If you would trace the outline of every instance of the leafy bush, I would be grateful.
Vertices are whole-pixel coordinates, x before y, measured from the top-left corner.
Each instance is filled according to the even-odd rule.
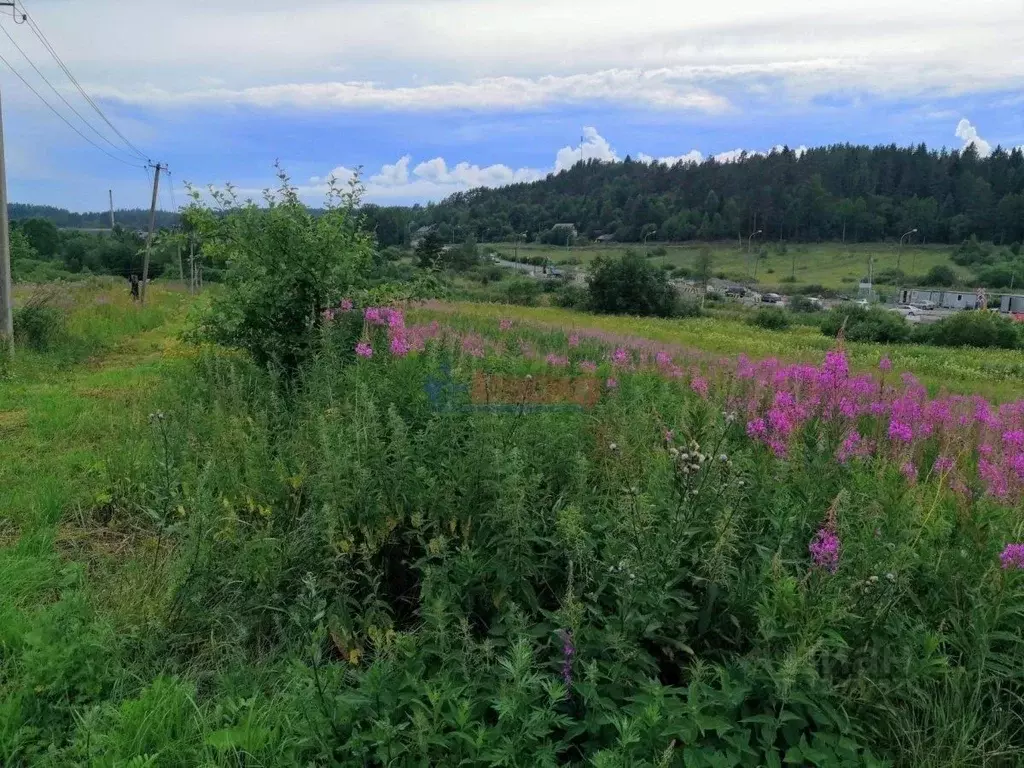
[[[829,311],[821,323],[821,331],[825,336],[836,337],[843,328],[845,338],[851,341],[863,341],[887,343],[905,342],[910,338],[911,330],[905,319],[897,313],[891,312],[877,308],[866,308],[853,304],[844,304]]]
[[[587,306],[588,300],[588,292],[586,287],[569,284],[560,287],[554,298],[555,305],[560,307],[572,309],[583,309]]]
[[[1017,349],[1022,347],[1022,336],[1019,324],[994,312],[984,311],[962,311],[930,325],[921,325],[916,328],[914,334],[915,341],[941,346],[954,347],[963,346],[985,348]]]
[[[668,250],[663,246],[658,246],[650,250],[650,255],[654,257],[662,257],[667,256]]]
[[[515,278],[503,282],[501,286],[501,293],[507,303],[527,306],[535,304],[544,289],[539,280],[528,278]]]
[[[801,313],[806,314],[820,311],[820,307],[806,296],[798,295],[791,298],[789,304],[789,310],[794,313]]]
[[[266,209],[251,202],[240,204],[232,188],[216,193],[217,214],[201,206],[199,192],[193,189],[190,213],[200,231],[206,254],[213,260],[228,263],[224,290],[213,294],[208,310],[198,320],[195,332],[201,338],[249,352],[259,364],[294,372],[310,355],[323,312],[366,284],[372,261],[372,239],[360,229],[358,217],[353,214],[361,191],[355,181],[345,193],[331,182],[324,213],[315,216],[303,205],[285,173],[278,169],[280,185],[276,195],[268,195]]]
[[[757,310],[753,316],[749,318],[748,323],[753,326],[762,328],[768,330],[784,330],[790,326],[790,318],[788,313],[784,309],[776,307],[762,307]]]
[[[67,328],[66,315],[63,309],[57,305],[57,297],[53,290],[36,291],[20,306],[16,306],[13,317],[15,341],[38,351],[46,351],[54,347],[67,336]]]
[[[943,287],[950,287],[954,285],[958,282],[958,277],[955,271],[947,265],[935,265],[925,275],[923,279],[925,284]]]
[[[636,253],[628,252],[617,259],[602,256],[596,260],[592,269],[589,284],[589,306],[592,311],[614,314],[650,315],[668,317],[676,313],[678,304],[675,290],[668,282],[665,272],[651,265]]]

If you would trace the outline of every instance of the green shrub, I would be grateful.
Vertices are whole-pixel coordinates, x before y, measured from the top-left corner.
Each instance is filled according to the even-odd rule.
[[[962,311],[930,325],[920,325],[915,329],[914,336],[916,341],[939,346],[1017,349],[1022,347],[1022,336],[1019,324],[995,312],[985,311]]]
[[[794,313],[801,313],[805,314],[820,311],[820,307],[805,296],[798,295],[792,297],[789,303],[789,310]]]
[[[588,292],[585,287],[575,285],[567,284],[560,287],[554,298],[554,304],[560,307],[572,309],[583,309],[587,306],[588,298]]]
[[[251,201],[240,205],[232,187],[216,196],[220,209],[216,214],[200,205],[200,194],[194,189],[189,213],[201,235],[205,257],[228,264],[224,289],[213,294],[208,308],[198,319],[194,334],[209,341],[248,351],[258,363],[293,373],[310,355],[323,312],[366,285],[372,263],[372,239],[362,231],[354,209],[359,200],[360,188],[356,185],[344,193],[331,181],[325,212],[316,216],[303,204],[287,176],[279,168],[280,187],[268,206],[261,208]]]
[[[935,265],[925,275],[923,279],[924,284],[943,287],[950,287],[954,285],[958,282],[957,272],[947,265]]]
[[[790,325],[790,318],[788,313],[784,309],[776,307],[762,307],[757,310],[753,316],[749,318],[748,323],[753,326],[762,328],[768,330],[786,330]]]
[[[503,282],[500,289],[506,303],[528,306],[536,303],[543,290],[540,280],[528,278],[516,278]]]
[[[614,314],[648,315],[669,317],[676,313],[677,298],[675,290],[668,282],[665,272],[653,266],[635,253],[628,252],[617,259],[601,256],[595,262],[591,272],[589,284],[589,307],[592,311]]]
[[[911,330],[905,319],[897,313],[891,312],[877,308],[866,308],[853,304],[844,304],[829,311],[821,323],[821,331],[825,336],[836,337],[842,328],[845,338],[851,341],[859,341],[889,343],[905,342],[910,338]]]
[[[20,306],[16,306],[14,313],[14,331],[16,343],[21,344],[38,351],[46,351],[51,349],[67,337],[67,320],[65,311],[57,305],[57,296],[53,290],[36,291]]]

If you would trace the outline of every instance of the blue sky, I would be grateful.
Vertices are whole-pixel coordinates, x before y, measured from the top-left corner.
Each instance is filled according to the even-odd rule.
[[[973,139],[981,149],[1024,145],[1024,9],[1019,0],[983,0],[957,5],[908,0],[837,2],[723,0],[702,9],[665,1],[559,0],[292,0],[210,0],[200,5],[114,0],[25,0],[29,15],[112,122],[148,156],[170,165],[173,188],[161,193],[161,208],[182,203],[184,179],[201,185],[230,181],[252,195],[273,181],[272,163],[279,158],[310,203],[320,201],[328,175],[344,178],[361,165],[369,200],[385,203],[424,202],[475,186],[538,178],[579,158],[581,134],[586,158],[696,161],[712,156],[841,142],[961,147]],[[125,162],[117,162],[84,141],[43,106],[7,68],[1,69],[10,199],[92,210],[105,207],[108,187],[121,207],[143,207],[150,197],[141,161],[104,143],[45,85],[9,40],[0,34],[0,53],[78,128]],[[0,15],[0,24],[73,107],[115,145],[124,146],[85,104],[28,26]]]

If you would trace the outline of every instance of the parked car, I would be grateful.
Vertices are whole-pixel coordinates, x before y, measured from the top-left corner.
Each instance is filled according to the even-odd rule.
[[[920,310],[924,310],[928,311],[936,309],[936,303],[929,300],[923,300],[913,303],[911,306],[916,309]]]
[[[773,304],[777,304],[782,302],[782,298],[779,294],[773,293],[766,293],[762,295],[761,300],[764,303]]]

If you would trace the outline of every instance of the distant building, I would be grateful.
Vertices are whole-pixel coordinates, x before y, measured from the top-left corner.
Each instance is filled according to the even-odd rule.
[[[410,245],[412,248],[416,248],[427,234],[434,230],[434,225],[429,225],[420,227],[411,234]]]
[[[962,289],[901,289],[899,296],[899,304],[921,304],[929,302],[940,308],[956,310],[973,309],[979,308],[980,304],[978,294],[972,291],[966,291]]]
[[[1000,300],[1000,312],[1011,314],[1019,314],[1024,313],[1024,295],[1016,294],[1008,294],[1002,296]]]

